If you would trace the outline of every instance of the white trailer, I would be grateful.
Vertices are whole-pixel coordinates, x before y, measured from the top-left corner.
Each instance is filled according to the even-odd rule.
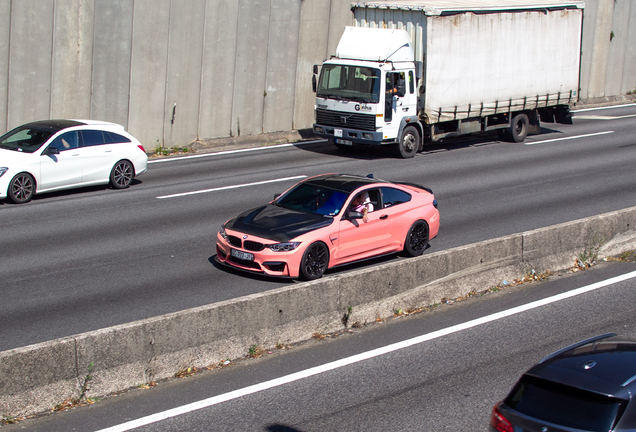
[[[540,121],[570,123],[569,105],[578,100],[583,1],[531,0],[387,0],[352,3],[353,26],[345,29],[334,57],[323,63],[319,79],[314,79],[314,88],[317,92],[314,131],[316,135],[333,140],[338,147],[373,145],[394,145],[401,157],[413,157],[425,142],[468,133],[497,130],[501,138],[521,142],[530,134],[540,133]]]

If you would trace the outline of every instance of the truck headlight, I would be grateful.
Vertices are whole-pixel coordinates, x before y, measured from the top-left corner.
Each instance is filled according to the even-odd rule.
[[[268,245],[266,246],[275,252],[282,252],[291,251],[297,248],[301,243],[302,242],[288,242],[284,243],[280,243]]]
[[[322,127],[316,126],[314,128],[314,132],[317,133],[322,133],[324,132]]]
[[[363,133],[363,138],[365,139],[369,139],[369,140],[373,139],[373,135],[369,133]]]

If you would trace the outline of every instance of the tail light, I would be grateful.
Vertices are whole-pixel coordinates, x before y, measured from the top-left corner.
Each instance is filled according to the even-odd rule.
[[[143,145],[139,144],[141,145],[138,145],[138,147],[141,151],[145,153],[145,149],[144,149]]]
[[[494,430],[501,432],[514,432],[513,426],[501,413],[498,408],[498,403],[493,408],[491,415],[490,424]]]

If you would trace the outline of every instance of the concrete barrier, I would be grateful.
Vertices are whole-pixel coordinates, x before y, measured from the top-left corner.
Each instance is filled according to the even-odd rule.
[[[166,315],[7,351],[0,353],[0,414],[15,417],[47,410],[67,399],[77,397],[93,362],[92,377],[87,396],[97,397],[145,383],[170,377],[186,367],[203,368],[229,358],[238,358],[247,353],[250,346],[273,347],[278,343],[287,344],[309,339],[316,332],[325,333],[343,329],[343,316],[352,310],[347,323],[364,323],[392,315],[394,310],[423,307],[438,302],[443,298],[456,298],[497,285],[503,281],[521,278],[530,268],[538,272],[553,271],[574,265],[581,254],[599,253],[599,258],[636,248],[636,207],[575,221],[402,260],[269,291]]]

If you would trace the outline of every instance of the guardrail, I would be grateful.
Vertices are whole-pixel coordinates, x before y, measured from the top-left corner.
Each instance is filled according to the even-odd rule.
[[[456,298],[497,285],[503,281],[521,278],[531,268],[538,272],[553,271],[573,266],[579,254],[590,248],[599,248],[599,258],[636,248],[636,207],[575,221],[468,245],[328,277],[192,309],[2,352],[0,358],[0,414],[15,417],[48,410],[63,401],[78,396],[88,372],[93,376],[87,396],[98,397],[145,383],[171,377],[186,367],[203,368],[229,358],[240,358],[251,346],[272,347],[279,343],[288,344],[310,339],[315,332],[325,333],[343,329],[343,316],[351,311],[348,321],[362,323],[389,316],[397,309],[407,310],[433,304],[444,298]]]

